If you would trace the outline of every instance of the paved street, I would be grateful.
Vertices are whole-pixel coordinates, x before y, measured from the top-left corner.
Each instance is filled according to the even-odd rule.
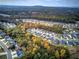
[[[8,50],[5,44],[1,41],[0,40],[0,44],[2,48],[3,48],[6,53],[7,51],[7,59],[12,59],[12,55],[10,50]]]

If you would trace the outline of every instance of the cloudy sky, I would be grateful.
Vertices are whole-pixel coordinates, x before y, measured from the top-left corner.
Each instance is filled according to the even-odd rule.
[[[79,7],[79,0],[0,0],[0,5],[16,5],[29,6],[39,5],[44,6],[57,6],[58,8],[58,6],[71,7]]]

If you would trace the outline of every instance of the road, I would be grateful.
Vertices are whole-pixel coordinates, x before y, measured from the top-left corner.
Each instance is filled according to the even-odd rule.
[[[12,59],[12,55],[10,50],[8,50],[5,44],[1,41],[0,40],[0,44],[2,48],[3,48],[6,53],[7,51],[7,59]]]
[[[0,36],[4,36],[5,37],[1,37],[0,40],[0,45],[4,50],[4,52],[0,53],[0,56],[5,55],[7,56],[7,59],[13,59],[19,57],[17,54],[17,53],[16,49],[19,48],[18,44],[14,41],[16,40],[13,40],[10,36],[6,35],[5,35],[3,31],[0,31]],[[14,47],[16,47],[14,51],[11,49],[6,48],[11,46],[9,45],[12,44],[16,46]]]

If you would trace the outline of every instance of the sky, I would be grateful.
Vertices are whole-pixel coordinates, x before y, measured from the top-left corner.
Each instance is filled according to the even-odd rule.
[[[79,7],[79,0],[0,0],[0,5],[11,5],[24,6],[34,6],[38,5],[43,6],[50,6],[63,7]]]

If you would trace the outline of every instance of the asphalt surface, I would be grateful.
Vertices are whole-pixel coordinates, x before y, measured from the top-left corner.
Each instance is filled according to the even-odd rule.
[[[12,59],[12,55],[10,50],[8,50],[5,44],[1,41],[0,40],[0,44],[2,48],[3,48],[6,53],[7,51],[7,59]]]

